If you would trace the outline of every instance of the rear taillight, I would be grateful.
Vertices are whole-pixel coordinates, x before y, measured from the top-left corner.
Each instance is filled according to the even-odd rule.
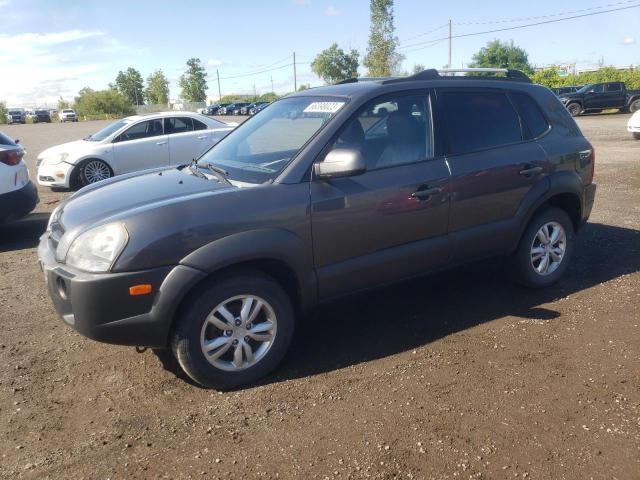
[[[20,150],[9,150],[0,152],[0,162],[10,166],[14,166],[18,164],[22,159],[24,152]]]

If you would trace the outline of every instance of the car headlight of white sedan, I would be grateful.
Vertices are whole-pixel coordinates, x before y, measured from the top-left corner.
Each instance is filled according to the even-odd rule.
[[[66,160],[69,156],[69,154],[67,153],[59,153],[49,156],[45,157],[44,156],[38,164],[56,165],[61,163]]]
[[[128,242],[128,232],[122,224],[118,223],[111,223],[94,228],[87,231],[78,236],[72,243],[66,255],[66,264],[88,272],[97,273],[103,273],[109,270]]]

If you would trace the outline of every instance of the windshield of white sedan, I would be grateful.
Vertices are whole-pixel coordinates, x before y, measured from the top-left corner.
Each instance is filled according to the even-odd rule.
[[[200,159],[200,163],[209,163],[227,171],[231,179],[252,183],[262,183],[273,178],[282,171],[297,153],[345,104],[345,100],[325,97],[292,97],[275,102],[257,114],[250,120],[241,125]]]
[[[96,133],[89,136],[85,138],[85,140],[92,141],[101,141],[105,139],[128,123],[130,123],[130,120],[123,119],[110,124],[106,127]]]

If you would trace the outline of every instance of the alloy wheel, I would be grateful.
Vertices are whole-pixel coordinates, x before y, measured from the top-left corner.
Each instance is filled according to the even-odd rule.
[[[548,222],[541,226],[533,239],[530,252],[531,265],[536,273],[543,276],[553,273],[561,264],[567,248],[567,240],[566,233],[562,225],[556,222]]]
[[[86,179],[87,183],[93,183],[110,178],[111,174],[109,167],[105,163],[100,161],[95,160],[87,163],[84,168],[84,175]]]
[[[277,330],[277,319],[273,308],[262,298],[252,295],[240,295],[227,299],[216,306],[206,318],[201,330],[200,345],[203,354],[209,363],[220,370],[229,371],[238,371],[246,369],[261,361],[273,345]]]

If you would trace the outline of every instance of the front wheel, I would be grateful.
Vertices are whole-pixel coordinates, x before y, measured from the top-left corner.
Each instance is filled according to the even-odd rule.
[[[113,177],[113,173],[110,167],[105,162],[95,159],[87,161],[80,166],[79,175],[78,173],[79,186],[81,187]]]
[[[191,379],[204,386],[225,390],[253,383],[275,369],[286,353],[292,340],[294,328],[294,314],[290,299],[280,285],[269,277],[259,272],[250,270],[240,270],[209,282],[194,292],[187,300],[187,306],[177,318],[171,342],[172,351],[180,366]]]
[[[519,246],[512,256],[511,263],[515,280],[523,285],[534,288],[541,288],[549,286],[557,282],[567,269],[574,246],[574,234],[573,223],[565,211],[555,207],[546,207],[534,216],[527,227],[521,239]]]
[[[568,110],[573,117],[579,116],[582,112],[582,108],[580,104],[573,102],[575,103],[570,103],[567,107]]]
[[[630,113],[635,113],[635,112],[640,110],[640,99],[636,99],[638,100],[635,100],[630,104],[628,109]]]

